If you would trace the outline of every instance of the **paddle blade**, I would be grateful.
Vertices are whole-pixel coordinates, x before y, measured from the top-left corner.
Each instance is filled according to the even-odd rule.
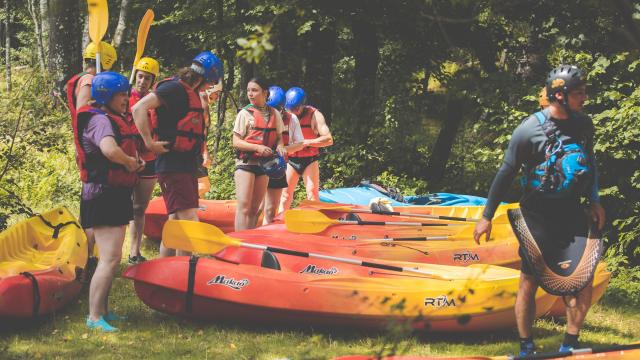
[[[295,210],[287,210],[285,213],[285,224],[288,231],[299,233],[317,233],[323,231],[330,225],[339,223],[339,222],[328,217],[319,211],[311,210]]]
[[[98,50],[100,50],[99,45],[106,32],[108,24],[108,9],[107,0],[87,0],[88,10],[89,32],[90,39],[98,46]]]
[[[134,67],[141,57],[144,52],[149,31],[152,23],[154,19],[154,13],[152,9],[148,9],[145,13],[139,25],[138,31],[137,35],[136,52],[134,60]]]
[[[228,246],[240,246],[241,242],[227,236],[219,229],[213,225],[200,222],[181,220],[168,220],[164,226],[162,234],[162,240],[165,246],[169,248],[201,253],[212,254],[216,253]]]

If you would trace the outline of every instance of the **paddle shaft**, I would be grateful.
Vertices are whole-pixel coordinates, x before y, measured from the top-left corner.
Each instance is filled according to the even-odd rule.
[[[390,238],[367,238],[359,239],[357,240],[379,241],[422,241],[443,240],[448,240],[450,237],[446,235],[442,236],[438,236],[422,237],[412,237]]]
[[[549,359],[562,358],[573,355],[602,353],[606,352],[627,350],[636,349],[640,348],[640,343],[636,343],[637,344],[617,345],[608,347],[598,348],[590,348],[578,349],[562,352],[551,353],[530,355],[523,357],[513,357],[510,359],[517,360],[525,360],[523,359],[536,360]]]
[[[400,216],[415,217],[419,217],[433,219],[446,220],[453,221],[472,222],[476,222],[480,220],[476,218],[465,218],[461,217],[445,216],[425,214],[406,213],[402,212],[392,211],[374,210],[358,209],[352,209],[349,211],[356,213],[366,213],[382,215]]]
[[[376,221],[354,220],[336,220],[336,224],[349,225],[379,225],[402,226],[424,226],[426,227],[431,226],[459,226],[456,224],[430,223],[412,222],[396,222]]]
[[[129,81],[130,85],[134,83],[135,69],[137,63],[141,57],[144,51],[149,30],[154,17],[154,12],[150,9],[146,11],[139,25],[137,36],[136,51],[132,68],[131,75]]]
[[[449,280],[439,275],[428,272],[423,270],[376,263],[347,258],[338,257],[320,254],[310,253],[287,249],[272,247],[263,245],[240,242],[239,246],[254,249],[271,251],[271,252],[294,256],[329,260],[367,267],[375,268],[385,270],[401,272],[407,272],[434,277],[446,280]]]

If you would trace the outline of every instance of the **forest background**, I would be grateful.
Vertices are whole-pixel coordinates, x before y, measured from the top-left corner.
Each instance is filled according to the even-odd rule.
[[[224,93],[218,106],[213,108],[209,148],[215,158],[208,198],[225,199],[234,198],[231,130],[236,110],[248,102],[243,92],[248,79],[257,74],[286,89],[298,85],[306,90],[309,103],[321,109],[330,124],[335,144],[322,154],[321,181],[324,188],[354,185],[367,178],[410,194],[445,191],[486,196],[514,128],[538,107],[538,93],[550,68],[563,63],[579,65],[587,73],[589,99],[585,108],[596,126],[596,153],[600,176],[602,202],[607,212],[606,236],[609,266],[629,300],[640,304],[640,252],[638,245],[640,230],[640,89],[640,1],[632,0],[525,1],[477,0],[276,0],[191,0],[187,1],[113,0],[109,2],[110,20],[106,40],[116,47],[119,58],[113,69],[129,75],[135,51],[136,28],[146,9],[153,9],[156,17],[148,37],[145,54],[160,60],[162,76],[169,76],[203,49],[212,49],[225,63]],[[61,84],[81,69],[82,50],[88,41],[86,1],[76,0],[2,0],[0,10],[2,50],[5,73],[0,98],[0,230],[21,217],[62,204],[77,212],[80,184],[74,159],[71,129]],[[519,185],[514,183],[506,201],[518,201]]]

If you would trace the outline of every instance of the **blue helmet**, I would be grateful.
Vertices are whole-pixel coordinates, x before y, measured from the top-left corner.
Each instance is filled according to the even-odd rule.
[[[274,179],[280,179],[286,175],[287,163],[284,158],[277,152],[274,157],[263,160],[260,161],[261,166],[265,172],[268,177]]]
[[[91,85],[91,97],[94,99],[96,104],[101,105],[106,105],[116,93],[125,92],[129,92],[129,83],[127,78],[116,72],[107,71],[109,72],[102,72],[94,76]]]
[[[299,106],[304,105],[306,98],[305,92],[302,88],[298,87],[291,87],[286,93],[286,101],[285,106],[288,110]]]
[[[193,64],[192,63],[191,69],[204,77],[206,82],[213,83],[217,83],[223,76],[223,64],[221,60],[215,55],[210,51],[204,51],[199,54],[192,60]]]
[[[271,86],[269,89],[269,95],[267,100],[267,104],[271,107],[278,108],[278,109],[282,107],[284,105],[285,101],[285,93],[283,89],[277,86]]]

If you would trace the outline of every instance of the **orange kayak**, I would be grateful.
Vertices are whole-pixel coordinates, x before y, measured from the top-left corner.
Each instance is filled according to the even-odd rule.
[[[200,221],[208,223],[216,226],[225,232],[229,232],[234,231],[234,226],[236,207],[236,200],[213,200],[199,199],[199,206],[197,214]],[[151,200],[145,213],[145,219],[144,234],[151,239],[160,239],[163,227],[168,218],[165,204],[162,198],[158,197]]]
[[[369,268],[323,260],[317,264],[316,271],[301,272],[289,267],[289,262],[285,258],[268,261],[262,266],[235,263],[227,259],[223,261],[213,258],[170,257],[148,261],[128,268],[122,276],[134,281],[136,293],[145,304],[159,311],[199,319],[227,320],[235,322],[341,326],[372,328],[383,328],[393,323],[400,323],[419,330],[442,331],[480,331],[515,326],[514,307],[519,275],[516,270],[488,265],[477,265],[470,267],[455,267],[425,264],[417,266],[433,275],[394,276],[389,270],[373,271]],[[536,294],[537,316],[544,314],[554,302],[553,297],[541,291]],[[338,273],[318,274],[318,268],[339,268]]]
[[[346,240],[310,234],[299,234],[288,232],[284,224],[270,224],[256,229],[233,233],[229,235],[251,242],[257,242],[304,250],[330,254],[354,256],[379,259],[462,266],[478,263],[515,267],[519,264],[520,259],[517,253],[518,242],[515,237],[502,238],[487,242],[483,241],[479,245],[469,238],[462,240],[405,241],[377,240]],[[393,237],[400,236],[412,236],[416,234],[426,235],[423,233],[407,233],[402,229],[395,229],[385,226],[375,226],[339,225],[330,228],[354,227],[366,234],[369,229],[382,231],[366,237],[384,238],[386,234]],[[389,228],[387,231],[377,228]]]

